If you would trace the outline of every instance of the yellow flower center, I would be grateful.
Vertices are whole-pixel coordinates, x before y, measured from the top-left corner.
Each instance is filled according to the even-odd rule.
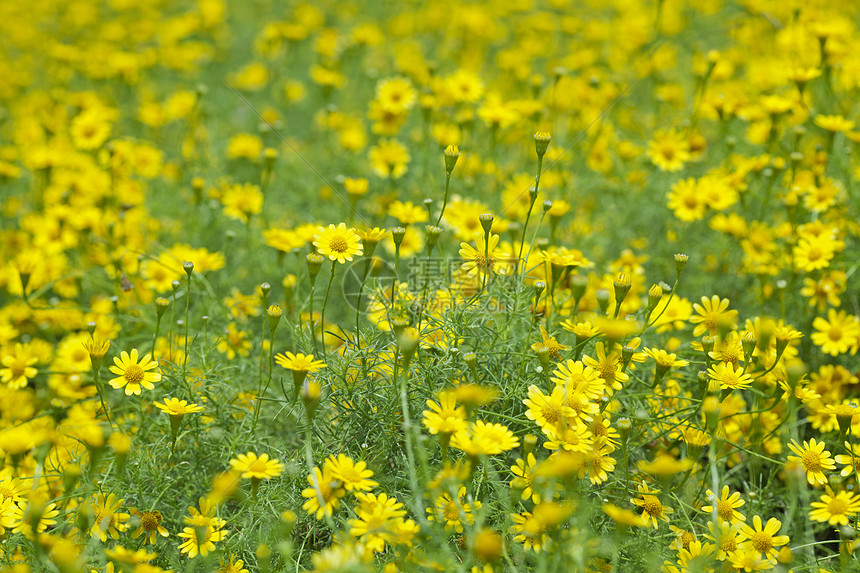
[[[720,550],[729,553],[737,551],[737,545],[736,541],[735,536],[729,535],[720,539]]]
[[[349,247],[348,241],[344,237],[340,236],[335,236],[330,239],[329,246],[332,251],[339,253],[343,253],[347,251]]]
[[[642,497],[644,502],[642,506],[645,513],[652,516],[657,517],[662,516],[663,512],[663,507],[661,503],[657,497],[650,495],[646,495]]]
[[[726,521],[731,521],[734,513],[732,505],[728,501],[724,500],[719,500],[717,504],[717,512],[720,518]]]
[[[145,512],[141,518],[141,526],[144,530],[148,531],[152,531],[157,530],[159,524],[159,520],[157,516],[153,513],[149,512]]]
[[[547,405],[546,407],[541,410],[541,413],[548,424],[555,424],[561,419],[560,412],[556,408],[551,405]]]
[[[459,521],[460,512],[459,508],[455,502],[452,500],[447,502],[445,506],[443,511],[444,515],[446,521]]]
[[[812,472],[821,470],[821,462],[820,457],[815,451],[807,450],[803,452],[801,457],[801,461],[803,465],[806,470]]]
[[[843,498],[837,497],[833,497],[828,503],[827,508],[828,512],[832,515],[843,515],[847,514],[848,510],[848,504]]]
[[[755,550],[761,553],[767,553],[773,548],[771,536],[764,532],[756,532],[750,537],[750,541]]]
[[[828,335],[829,339],[835,342],[842,340],[842,330],[839,326],[833,325],[828,331]]]
[[[124,377],[129,384],[138,384],[143,381],[145,372],[139,365],[133,364],[126,368],[124,373]]]

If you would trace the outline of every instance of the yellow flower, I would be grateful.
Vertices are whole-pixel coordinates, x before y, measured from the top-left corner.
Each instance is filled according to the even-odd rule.
[[[488,242],[483,234],[476,234],[475,240],[476,246],[474,247],[465,242],[461,242],[459,254],[466,261],[460,266],[469,278],[477,276],[481,281],[485,280],[488,270],[498,275],[504,274],[508,268],[512,268],[509,264],[503,265],[498,265],[497,260],[502,259],[509,263],[511,255],[497,251],[499,236],[491,233]]]
[[[75,146],[79,149],[84,150],[91,150],[100,148],[110,135],[112,115],[109,111],[101,107],[94,107],[81,112],[72,122],[69,131]]]
[[[172,416],[183,416],[190,413],[197,413],[203,411],[204,407],[193,403],[189,404],[186,400],[180,400],[176,398],[166,398],[163,403],[155,402],[153,403],[159,410]]]
[[[307,355],[300,353],[294,354],[291,352],[276,354],[274,358],[277,364],[288,370],[314,373],[327,366],[322,360],[314,360],[314,355]]]
[[[435,507],[431,507],[426,509],[428,521],[438,521],[443,523],[446,531],[452,529],[458,533],[463,533],[463,526],[464,522],[470,525],[474,523],[475,519],[473,513],[476,509],[481,509],[482,505],[480,501],[464,502],[464,498],[466,494],[466,488],[461,486],[455,498],[447,493],[443,493],[438,496],[435,501]]]
[[[23,388],[27,386],[29,380],[37,376],[38,370],[32,366],[38,361],[37,357],[31,355],[27,349],[20,343],[16,343],[15,348],[13,353],[7,354],[2,358],[2,365],[6,368],[0,369],[0,382],[7,384],[9,389],[12,390]]]
[[[813,322],[813,326],[816,330],[811,336],[812,342],[821,348],[822,352],[832,356],[836,356],[850,352],[852,355],[856,354],[860,340],[860,321],[856,316],[849,314],[842,310],[829,309],[827,319],[816,317]]]
[[[330,471],[333,478],[341,482],[344,488],[348,491],[369,491],[379,483],[370,479],[374,473],[371,469],[367,469],[367,463],[363,461],[356,463],[350,457],[343,454],[339,454],[336,458],[333,454],[327,458],[325,464]]]
[[[246,454],[239,454],[237,458],[231,459],[229,463],[234,470],[240,473],[242,478],[247,478],[260,480],[276,477],[283,472],[283,466],[280,461],[273,459],[269,459],[269,455],[265,453],[258,457],[253,451]]]
[[[142,512],[135,508],[130,508],[129,513],[139,521],[139,528],[131,534],[132,539],[136,539],[142,535],[144,536],[144,543],[148,540],[149,543],[154,545],[158,534],[164,537],[169,537],[168,531],[162,526],[163,516],[159,511],[148,511]]]
[[[450,446],[465,452],[470,455],[495,455],[519,446],[519,440],[507,427],[501,424],[494,424],[477,421],[465,430],[456,434],[452,437]]]
[[[763,526],[761,516],[755,515],[752,521],[752,525],[746,524],[742,525],[741,532],[747,539],[743,544],[745,546],[751,546],[755,553],[761,554],[766,558],[772,558],[776,556],[777,548],[787,544],[790,540],[789,536],[783,535],[776,535],[779,531],[781,527],[781,522],[775,518],[771,518]]]
[[[668,201],[668,206],[679,220],[687,222],[697,221],[703,219],[706,213],[708,206],[705,196],[701,193],[696,181],[692,178],[682,180],[678,181],[667,195]]]
[[[744,373],[744,368],[740,367],[734,368],[731,363],[721,362],[710,367],[707,372],[710,379],[713,383],[718,385],[719,389],[726,389],[730,390],[745,389],[753,382],[752,377],[748,374]]]
[[[737,315],[737,310],[728,310],[729,304],[729,299],[720,299],[718,295],[713,295],[710,299],[704,296],[701,299],[701,305],[697,303],[693,305],[693,309],[697,314],[690,318],[690,322],[696,325],[693,332],[693,336],[700,336],[707,333],[711,336],[715,336],[719,331],[722,326],[729,329],[734,328]]]
[[[426,209],[416,205],[409,201],[403,202],[399,200],[395,200],[389,205],[387,213],[391,216],[396,218],[403,226],[415,223],[420,223],[428,221],[429,216]]]
[[[810,519],[814,521],[825,522],[831,525],[840,525],[845,526],[849,525],[849,518],[860,512],[860,496],[844,491],[835,494],[828,488],[827,493],[822,494],[819,501],[811,503],[812,510],[809,515]]]
[[[127,527],[126,523],[130,517],[128,513],[121,513],[118,511],[124,501],[123,499],[117,499],[113,493],[106,496],[102,493],[97,494],[93,494],[93,498],[90,504],[93,517],[93,524],[91,530],[92,535],[99,537],[102,542],[106,542],[108,533],[114,539],[118,539],[120,532],[126,531]]]
[[[828,131],[837,133],[849,131],[854,128],[855,122],[847,119],[840,115],[817,115],[814,119],[814,124]]]
[[[610,503],[606,503],[601,506],[603,511],[618,524],[633,527],[646,527],[647,525],[643,520],[641,516],[627,509],[621,508]]]
[[[150,390],[154,388],[153,383],[161,381],[161,373],[148,371],[157,368],[158,364],[151,360],[151,356],[147,353],[138,363],[138,349],[132,349],[130,354],[122,350],[120,357],[114,357],[114,365],[110,366],[110,371],[118,376],[110,380],[109,384],[116,389],[125,388],[125,395],[141,395],[141,387]]]
[[[690,152],[689,143],[682,133],[674,130],[660,130],[654,133],[653,138],[649,143],[648,148],[648,155],[654,165],[658,167],[661,171],[668,171],[672,172],[681,170],[684,166],[685,162],[690,159]]]
[[[719,519],[731,523],[746,520],[745,516],[735,510],[744,505],[745,501],[740,498],[740,492],[735,492],[730,494],[729,486],[724,485],[719,498],[710,490],[706,490],[706,495],[711,504],[707,506],[702,506],[702,511],[709,514],[716,512]]]
[[[331,261],[336,261],[342,264],[347,261],[352,261],[354,256],[363,254],[361,239],[354,229],[346,227],[345,223],[339,223],[337,227],[331,224],[327,228],[319,227],[318,233],[314,235],[314,239],[313,243],[317,248],[319,254],[328,257]]]
[[[799,462],[807,473],[807,477],[808,483],[812,485],[819,484],[826,484],[829,480],[822,470],[832,470],[836,467],[834,462],[831,458],[831,452],[824,450],[825,446],[824,442],[818,442],[813,438],[808,442],[804,440],[802,449],[796,441],[792,440],[788,445],[791,450],[797,456],[788,456],[787,460],[793,462]]]
[[[408,164],[411,160],[411,156],[405,147],[395,140],[381,140],[378,145],[371,148],[370,153],[370,160],[372,169],[381,177],[396,179],[400,178],[406,173]]]
[[[654,529],[658,529],[658,519],[669,523],[668,514],[674,513],[674,509],[663,505],[657,496],[660,490],[651,490],[643,481],[636,486],[641,497],[631,499],[631,503],[642,508],[643,512],[641,518],[644,525],[653,524]]]
[[[221,197],[221,201],[224,206],[224,214],[232,218],[237,219],[246,224],[252,216],[260,213],[263,206],[263,195],[259,186],[249,183],[243,184],[236,184],[228,186],[224,191]]]
[[[251,160],[258,160],[263,150],[263,141],[256,135],[244,133],[240,133],[232,137],[229,142],[227,152],[227,157],[231,159],[245,158]]]
[[[314,467],[312,474],[308,475],[307,480],[312,487],[303,490],[301,494],[306,500],[302,507],[310,515],[315,515],[316,520],[321,520],[326,515],[331,516],[334,510],[340,506],[340,499],[346,495],[346,490],[341,486],[341,482],[334,477],[329,466],[324,466],[324,471],[320,471],[319,467]]]

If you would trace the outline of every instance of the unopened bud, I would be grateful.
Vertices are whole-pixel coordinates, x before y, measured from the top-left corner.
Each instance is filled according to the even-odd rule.
[[[675,254],[674,256],[676,271],[676,275],[679,279],[688,261],[688,255],[684,254]]]
[[[535,146],[537,155],[540,159],[544,156],[547,150],[548,146],[551,141],[552,137],[550,133],[541,131],[537,131],[534,135]]]
[[[460,151],[456,145],[450,145],[445,149],[444,154],[446,173],[449,174],[452,172],[458,160],[460,155]]]
[[[306,256],[308,270],[312,285],[315,280],[321,268],[324,261],[324,257],[317,253],[311,253]]]
[[[479,220],[484,231],[485,235],[487,235],[490,233],[494,219],[494,215],[491,213],[483,213],[479,215]]]

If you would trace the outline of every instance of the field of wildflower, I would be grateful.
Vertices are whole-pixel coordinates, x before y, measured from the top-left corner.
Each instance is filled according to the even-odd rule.
[[[341,571],[358,572],[860,572],[860,217],[860,127],[860,4],[846,0],[512,0],[500,1],[46,0],[0,4],[0,572],[92,573]]]

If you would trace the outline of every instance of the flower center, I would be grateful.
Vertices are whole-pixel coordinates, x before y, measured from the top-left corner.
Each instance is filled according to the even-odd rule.
[[[453,500],[446,503],[444,510],[445,521],[458,521],[460,513],[458,507]]]
[[[549,405],[541,410],[544,418],[548,424],[553,424],[557,423],[560,418],[560,412],[554,406]]]
[[[833,341],[838,341],[842,339],[842,329],[838,326],[832,326],[828,331],[828,337]]]
[[[807,450],[802,454],[801,461],[804,467],[808,471],[820,471],[821,467],[821,462],[819,456],[814,451]]]
[[[848,510],[848,505],[845,500],[837,497],[833,497],[828,504],[828,511],[833,515],[845,515]]]
[[[765,553],[769,552],[772,548],[772,542],[771,537],[767,534],[763,532],[756,532],[751,536],[750,540],[755,550],[761,553]]]
[[[645,513],[656,517],[660,517],[663,512],[662,504],[655,496],[647,495],[643,497],[644,499],[643,509]]]
[[[145,512],[141,518],[141,525],[144,529],[148,531],[157,530],[159,524],[159,520],[155,514],[149,512]]]
[[[340,236],[332,237],[329,243],[329,246],[331,250],[339,253],[343,253],[347,251],[349,246],[347,241],[344,237]]]
[[[717,512],[720,518],[726,521],[731,521],[733,516],[734,511],[730,503],[727,501],[720,500],[717,504]]]
[[[129,384],[139,384],[144,378],[144,371],[139,365],[133,364],[126,368],[124,375],[124,377]]]

